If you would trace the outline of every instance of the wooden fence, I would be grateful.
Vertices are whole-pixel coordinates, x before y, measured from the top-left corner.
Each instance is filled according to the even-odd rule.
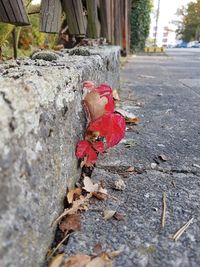
[[[40,31],[51,33],[55,33],[60,31],[62,19],[62,10],[66,17],[68,28],[70,34],[79,37],[96,38],[103,37],[107,39],[108,43],[122,46],[121,47],[126,54],[129,50],[130,29],[129,22],[130,0],[61,0],[42,0],[40,11],[41,24],[40,25]],[[29,21],[23,0],[0,0],[0,21],[13,24],[17,26],[22,26],[29,25]]]

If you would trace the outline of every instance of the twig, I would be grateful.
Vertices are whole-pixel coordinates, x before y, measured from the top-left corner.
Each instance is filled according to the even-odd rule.
[[[182,234],[186,231],[189,226],[193,221],[194,218],[191,218],[188,222],[181,227],[172,237],[173,240],[176,241],[180,238]]]
[[[55,219],[56,220],[52,222],[51,227],[53,227],[65,216],[69,214],[69,210],[71,209],[64,209],[64,211],[60,216]]]
[[[58,249],[70,235],[71,234],[67,234],[60,242],[52,252],[51,254],[50,252],[50,254],[47,259],[47,260],[53,256],[54,254]]]
[[[166,207],[167,209],[166,202],[166,194],[167,193],[163,192],[163,206],[162,213],[161,224],[161,228],[164,228],[165,224],[166,216]]]
[[[194,163],[193,166],[197,168],[200,168],[200,165]]]

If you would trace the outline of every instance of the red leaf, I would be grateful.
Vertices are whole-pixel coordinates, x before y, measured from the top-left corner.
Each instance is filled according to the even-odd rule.
[[[101,84],[95,89],[100,95],[111,94],[112,94],[112,90],[111,87],[106,84]]]
[[[77,144],[76,151],[76,156],[78,159],[82,158],[87,154],[90,144],[88,141],[82,140]]]
[[[93,146],[90,146],[87,154],[87,158],[86,165],[89,166],[90,166],[96,163],[97,159],[97,154],[93,148],[91,147]]]
[[[77,145],[76,152],[76,157],[79,159],[84,158],[86,156],[87,158],[86,165],[90,166],[91,165],[95,164],[97,159],[97,154],[93,147],[91,143],[85,140],[80,141]]]
[[[85,88],[89,90],[94,90],[96,87],[94,83],[90,81],[85,81],[83,84],[83,88]]]
[[[96,142],[93,144],[94,149],[98,151],[99,153],[103,153],[105,151],[104,147],[104,143],[100,141]]]
[[[101,134],[99,135],[102,136],[106,138],[107,143],[107,147],[111,147],[119,143],[122,138],[124,137],[125,133],[125,127],[126,129],[125,121],[124,117],[121,114],[117,113],[108,113],[106,114],[94,121],[89,124],[88,130],[91,131],[97,131]]]

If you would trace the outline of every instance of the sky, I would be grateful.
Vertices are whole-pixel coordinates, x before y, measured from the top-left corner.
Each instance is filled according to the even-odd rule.
[[[181,7],[181,6],[185,6],[190,2],[192,2],[192,0],[160,0],[160,14],[159,23],[161,24],[165,24],[172,20],[174,17],[175,12],[176,14],[177,9]],[[154,0],[154,9],[156,9],[158,4],[158,0]]]
[[[176,39],[176,32],[175,34],[176,26],[173,24],[168,24],[173,21],[177,19],[177,17],[175,14],[178,8],[180,8],[183,6],[187,6],[188,3],[193,1],[194,2],[196,0],[160,0],[160,13],[158,23],[157,43],[158,47],[163,45],[163,37],[164,27],[167,26],[172,30],[173,30],[168,36],[168,44],[176,44],[177,40]],[[151,16],[151,24],[150,37],[153,38],[155,32],[154,28],[156,25],[156,21],[155,17],[158,4],[158,0],[154,0],[154,15]]]

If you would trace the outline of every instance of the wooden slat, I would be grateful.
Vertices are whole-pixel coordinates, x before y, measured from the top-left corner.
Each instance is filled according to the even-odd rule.
[[[1,22],[5,22],[7,20],[7,16],[4,10],[4,7],[1,1],[0,2],[0,20]]]
[[[81,36],[81,37],[86,35],[86,19],[83,10],[82,0],[63,0],[63,9],[66,14],[66,18],[69,28],[69,30],[70,34],[74,35]]]
[[[61,19],[62,9],[60,0],[42,0],[41,6],[40,19],[41,20],[40,27],[40,31],[50,33],[58,33],[60,29],[61,23]]]
[[[111,42],[111,15],[110,17],[111,9],[111,0],[100,0],[100,15],[101,33],[101,37],[105,37],[110,44]]]
[[[0,0],[0,21],[3,22],[13,24],[17,26],[23,26],[28,25],[30,24],[28,18],[23,1],[24,0],[14,0],[16,1],[8,0]]]
[[[110,7],[110,19],[111,29],[110,27],[111,35],[111,44],[115,44],[114,37],[114,20],[115,22],[114,17],[114,6],[115,0],[111,0]]]
[[[87,26],[87,36],[90,38],[98,38],[100,35],[100,27],[98,17],[97,7],[98,1],[96,0],[86,0],[87,12],[88,21]]]
[[[114,6],[113,8],[114,12],[114,18],[113,16],[114,20],[114,44],[117,45],[121,45],[121,38],[122,40],[121,35],[121,8],[120,1],[122,0],[116,0],[113,2]]]

